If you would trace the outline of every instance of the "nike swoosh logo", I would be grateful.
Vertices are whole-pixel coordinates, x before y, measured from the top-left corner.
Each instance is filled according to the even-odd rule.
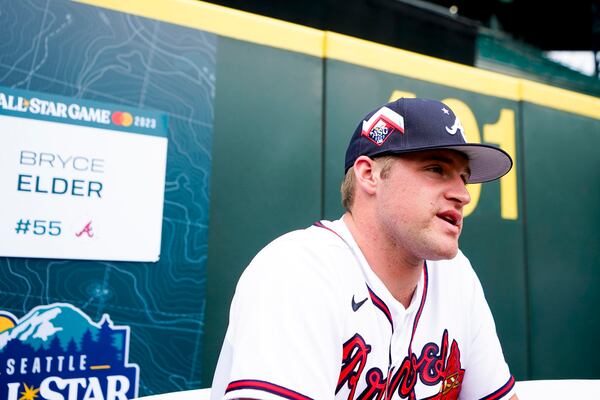
[[[354,298],[354,296],[353,294],[352,301],[352,308],[355,313],[368,299],[368,297],[357,303]]]

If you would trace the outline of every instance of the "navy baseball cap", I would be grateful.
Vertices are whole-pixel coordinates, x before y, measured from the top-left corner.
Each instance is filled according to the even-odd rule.
[[[372,157],[436,149],[451,149],[463,153],[468,157],[471,175],[467,183],[480,183],[497,179],[509,172],[513,163],[511,158],[503,149],[483,144],[467,143],[462,125],[450,107],[437,100],[410,98],[403,98],[388,103],[367,114],[357,127],[347,148],[345,160],[345,172],[354,165],[355,160],[362,155]]]

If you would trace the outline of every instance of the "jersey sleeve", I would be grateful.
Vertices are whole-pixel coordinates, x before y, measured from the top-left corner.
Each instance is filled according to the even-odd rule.
[[[471,340],[469,347],[469,351],[463,383],[459,399],[484,399],[489,400],[508,399],[515,394],[514,387],[515,382],[505,361],[492,314],[488,305],[480,282],[469,264],[469,273],[471,280],[470,302],[471,306],[469,319]]]
[[[343,326],[343,317],[339,311],[339,281],[323,259],[327,257],[291,244],[274,242],[258,254],[241,277],[232,303],[229,326],[213,382],[213,399],[316,399],[333,398],[340,367],[341,347],[339,340]]]

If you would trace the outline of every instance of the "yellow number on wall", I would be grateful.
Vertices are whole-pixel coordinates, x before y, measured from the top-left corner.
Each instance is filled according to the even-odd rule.
[[[486,142],[496,144],[510,155],[513,160],[513,168],[509,173],[500,179],[500,191],[501,217],[504,219],[516,220],[518,216],[517,189],[516,160],[515,125],[514,110],[502,109],[498,121],[494,124],[488,124],[484,125],[483,135]]]

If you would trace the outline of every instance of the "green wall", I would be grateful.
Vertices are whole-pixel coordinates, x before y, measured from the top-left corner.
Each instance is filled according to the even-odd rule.
[[[600,378],[598,335],[600,328],[600,203],[600,120],[594,120],[530,104],[523,104],[523,118],[525,165],[526,193],[526,243],[530,307],[531,377],[536,379],[549,378]]]

